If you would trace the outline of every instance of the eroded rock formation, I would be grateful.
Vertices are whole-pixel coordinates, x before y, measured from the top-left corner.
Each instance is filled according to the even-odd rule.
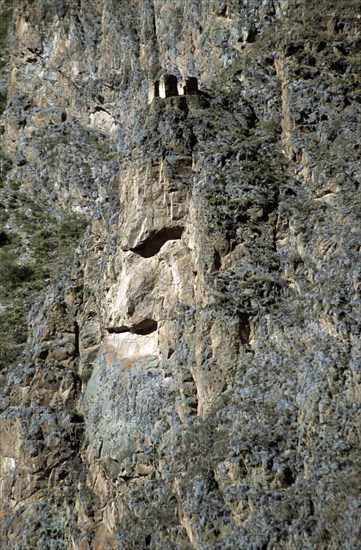
[[[5,549],[244,549],[356,549],[359,545],[361,380],[360,365],[360,255],[359,32],[359,2],[281,0],[116,2],[111,0],[20,0],[14,3],[9,38],[10,61],[5,60],[0,82],[8,97],[1,120],[3,128],[0,245],[9,263],[11,245],[20,257],[11,267],[25,306],[30,308],[26,347],[23,336],[9,355],[3,354],[0,448],[1,547]],[[69,256],[69,211],[87,221],[85,234]],[[4,324],[16,296],[0,269]],[[162,75],[193,75],[182,83],[165,79]],[[47,271],[34,270],[42,258]]]

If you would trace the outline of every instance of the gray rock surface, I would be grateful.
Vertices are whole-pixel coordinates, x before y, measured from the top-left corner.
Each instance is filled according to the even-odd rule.
[[[361,378],[360,335],[360,23],[359,2],[284,0],[184,1],[42,0],[1,1],[1,9],[13,12],[7,43],[1,30],[1,89],[8,95],[1,119],[2,131],[0,202],[0,313],[2,321],[0,447],[1,547],[5,549],[295,549],[355,549],[359,547]],[[199,88],[190,94],[148,98],[149,88],[164,75],[197,79]]]

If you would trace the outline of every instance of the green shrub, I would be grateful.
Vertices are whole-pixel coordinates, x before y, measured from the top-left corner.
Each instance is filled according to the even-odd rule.
[[[63,243],[67,244],[71,244],[78,240],[84,233],[86,225],[86,220],[82,217],[78,215],[72,214],[68,214],[59,224],[56,229]]]
[[[0,16],[0,69],[6,64],[6,60],[4,54],[6,49],[8,32],[12,17],[13,5],[12,0],[5,0],[2,5]]]
[[[0,337],[0,371],[6,370],[13,362],[15,362],[22,350],[27,337],[27,333],[26,314],[22,297],[19,296],[3,308],[0,315],[0,324],[1,328]]]
[[[9,290],[13,289],[30,280],[34,277],[34,268],[30,265],[22,265],[18,263],[16,254],[10,250],[0,250],[0,285]]]
[[[87,384],[89,381],[91,377],[92,373],[92,369],[90,368],[88,368],[80,374],[81,381],[85,384]]]
[[[30,263],[26,264],[19,264],[17,256],[14,251],[4,247],[0,252],[0,284],[7,293],[8,293],[22,285],[31,281],[36,281],[40,279],[43,279],[49,276],[49,270],[45,267],[38,264],[34,264]]]

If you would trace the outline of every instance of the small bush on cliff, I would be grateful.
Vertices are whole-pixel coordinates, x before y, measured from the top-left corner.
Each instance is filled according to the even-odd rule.
[[[0,8],[1,9],[0,18],[0,70],[7,62],[7,57],[6,53],[7,45],[7,39],[9,26],[11,21],[13,8],[13,4],[12,0],[5,0]]]
[[[18,263],[16,254],[10,250],[0,250],[0,285],[4,287],[6,291],[15,288],[23,283],[32,279],[35,272],[33,266],[29,265],[22,265]]]

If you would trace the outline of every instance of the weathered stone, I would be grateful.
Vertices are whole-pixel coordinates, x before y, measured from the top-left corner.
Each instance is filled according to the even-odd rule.
[[[197,94],[198,92],[198,82],[196,77],[187,77],[183,79],[178,83],[178,91],[179,95],[184,95]]]
[[[158,80],[153,82],[149,81],[148,103],[151,104],[154,98],[160,97],[160,84]]]
[[[176,76],[168,74],[160,76],[159,87],[159,98],[167,98],[179,95],[178,94],[177,79]]]
[[[9,91],[1,124],[5,131],[0,190],[1,243],[0,318],[17,324],[18,301],[32,303],[25,353],[26,321],[13,332],[15,345],[0,356],[3,365],[0,434],[1,541],[4,548],[281,548],[357,548],[359,544],[360,364],[359,271],[359,201],[360,149],[358,137],[359,31],[356,0],[338,4],[330,0],[315,4],[289,0],[233,2],[86,2],[23,0],[15,3],[10,43],[11,65],[0,72],[0,89]],[[70,255],[68,215],[68,210],[85,215],[88,229]],[[3,259],[12,246],[17,253],[12,275],[30,276],[24,283],[14,277],[11,288]],[[194,75],[178,82],[176,75]],[[20,269],[30,263],[32,272]]]

